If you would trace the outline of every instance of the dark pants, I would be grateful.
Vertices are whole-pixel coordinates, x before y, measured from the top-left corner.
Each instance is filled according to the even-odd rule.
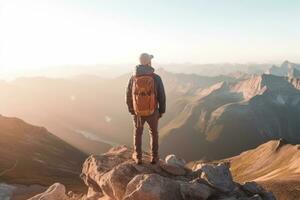
[[[134,116],[134,151],[136,158],[141,159],[142,157],[142,138],[143,130],[145,122],[147,123],[149,127],[149,131],[151,138],[150,142],[151,148],[151,156],[155,158],[158,157],[158,129],[159,113],[160,112],[156,111],[151,115],[146,117],[140,117]]]

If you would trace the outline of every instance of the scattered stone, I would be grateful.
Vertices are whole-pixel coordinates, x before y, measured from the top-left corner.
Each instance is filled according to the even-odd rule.
[[[265,192],[263,188],[255,182],[246,182],[243,186],[242,184],[242,189],[246,192],[252,194],[261,194]]]
[[[176,155],[172,154],[167,156],[166,155],[165,162],[168,166],[169,165],[180,167],[184,167],[186,165],[186,161],[185,160],[181,158],[177,158]]]
[[[160,163],[161,168],[168,173],[172,175],[179,176],[184,176],[186,173],[185,166],[186,162],[182,159],[178,158],[174,155],[169,155],[165,157],[165,162]]]
[[[211,186],[223,192],[231,192],[235,187],[235,185],[233,181],[231,173],[227,165],[223,163],[219,163],[221,164],[207,164],[202,166],[201,169],[202,171],[201,178],[205,179]]]

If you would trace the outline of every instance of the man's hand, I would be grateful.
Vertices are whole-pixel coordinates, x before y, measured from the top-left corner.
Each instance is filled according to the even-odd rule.
[[[163,113],[159,113],[159,118],[162,118],[163,117]]]

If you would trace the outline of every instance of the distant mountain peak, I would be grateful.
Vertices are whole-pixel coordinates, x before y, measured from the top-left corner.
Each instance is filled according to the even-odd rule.
[[[231,91],[232,92],[241,93],[245,99],[249,99],[255,96],[260,95],[267,91],[271,92],[275,91],[282,92],[294,92],[296,88],[298,91],[298,84],[297,79],[288,79],[284,77],[272,75],[273,74],[263,74],[261,75],[257,75],[253,76],[250,78],[243,81],[239,82],[232,86]]]
[[[262,75],[254,75],[250,78],[243,81],[237,83],[232,86],[231,91],[231,92],[240,93],[244,95],[242,96],[246,99],[249,99],[257,95],[261,95],[264,91],[265,92],[268,87],[268,83],[271,82],[268,80],[271,75],[264,74]]]
[[[297,72],[297,70],[300,70],[300,64],[298,64],[291,62],[287,60],[285,60],[279,67],[275,65],[274,65],[266,72],[269,74],[271,74],[279,76],[297,77],[299,77],[300,75],[300,73]]]

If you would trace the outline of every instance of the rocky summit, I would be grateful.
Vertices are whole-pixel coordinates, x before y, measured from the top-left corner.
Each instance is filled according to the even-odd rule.
[[[167,156],[165,160],[160,160],[159,164],[155,165],[151,165],[149,161],[151,156],[144,154],[144,161],[142,165],[136,165],[131,158],[132,153],[132,149],[125,146],[120,146],[110,149],[108,152],[101,155],[92,155],[84,161],[81,177],[88,188],[88,194],[76,195],[71,192],[66,193],[65,187],[58,183],[51,186],[48,190],[43,193],[31,198],[30,200],[126,200],[276,200],[272,193],[267,191],[255,182],[248,182],[241,184],[234,182],[230,171],[230,167],[229,163],[203,163],[198,165],[192,169],[188,168],[184,160],[178,158],[174,155]]]

